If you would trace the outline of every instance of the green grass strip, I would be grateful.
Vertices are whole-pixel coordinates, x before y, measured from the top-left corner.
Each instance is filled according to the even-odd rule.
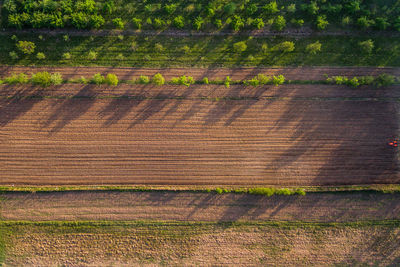
[[[18,34],[15,39],[5,35],[0,38],[0,64],[9,65],[70,66],[104,66],[149,67],[224,67],[247,66],[385,66],[400,66],[400,38],[396,37],[346,36],[314,36],[301,38],[283,37],[253,37],[237,35],[233,36],[191,36],[187,37],[145,36],[125,36],[121,39],[116,36],[70,36],[69,40],[65,41],[62,35],[44,35],[40,40],[37,34]],[[21,53],[16,46],[18,41],[33,41],[36,46],[34,53],[27,55]],[[295,42],[295,49],[291,52],[279,52],[276,46],[285,41]],[[371,53],[363,53],[360,49],[359,43],[369,39],[373,40],[374,48]],[[312,54],[306,52],[306,46],[317,41],[321,42],[322,48],[320,53]],[[242,41],[246,43],[247,49],[242,52],[235,52],[233,48],[234,44]],[[40,60],[37,56],[37,52],[44,53],[45,58]],[[63,58],[65,53],[69,53],[69,59]],[[14,52],[13,57],[9,52]]]

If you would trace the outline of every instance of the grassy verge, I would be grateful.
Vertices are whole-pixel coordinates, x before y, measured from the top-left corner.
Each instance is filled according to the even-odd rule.
[[[284,189],[280,188],[266,187],[247,188],[241,187],[223,187],[185,186],[36,186],[0,186],[0,193],[16,192],[29,193],[36,193],[78,191],[104,191],[137,192],[171,192],[210,193],[215,193],[219,194],[228,193],[246,194],[244,193],[269,195],[276,194],[281,194],[285,195],[300,194],[300,195],[314,193],[358,193],[362,192],[375,193],[400,193],[400,185],[396,184],[390,184],[386,185],[361,185],[339,186],[330,186],[294,187],[289,187]],[[288,189],[290,193],[286,193]]]
[[[179,38],[160,36],[99,36],[95,37],[71,36],[67,42],[62,35],[48,36],[40,38],[35,34],[21,34],[14,38],[7,36],[0,37],[0,64],[11,65],[22,65],[99,66],[160,67],[224,67],[247,66],[355,66],[400,66],[400,39],[395,37],[381,37],[371,38],[368,36],[360,37],[333,36],[296,38],[277,37],[219,36],[195,37],[183,37]],[[18,51],[16,44],[18,40],[33,41],[36,45],[35,53],[28,55],[24,55]],[[362,53],[358,43],[367,39],[372,39],[375,47],[371,53]],[[285,41],[295,42],[295,49],[291,52],[280,52],[275,46]],[[317,41],[323,45],[320,53],[312,54],[306,52],[306,46]],[[236,52],[233,48],[234,44],[243,41],[247,47],[244,52]],[[46,59],[37,59],[37,52],[44,53]],[[15,52],[14,56],[10,56],[10,52]]]
[[[360,263],[372,263],[368,255],[373,255],[373,262],[398,263],[397,239],[400,221],[370,221],[350,223],[267,222],[169,222],[151,221],[129,222],[97,222],[93,221],[81,222],[36,222],[10,221],[0,223],[0,229],[7,234],[3,237],[7,248],[5,262],[9,265],[22,265],[33,262],[38,265],[44,264],[65,265],[111,265],[132,264],[183,265],[188,264],[211,265],[232,264],[263,265],[267,263],[275,265],[284,263],[289,265],[300,264],[308,265],[317,262],[326,265]],[[313,258],[308,258],[311,252]]]

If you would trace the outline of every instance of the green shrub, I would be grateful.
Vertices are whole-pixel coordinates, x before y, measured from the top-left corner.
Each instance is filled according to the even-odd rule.
[[[348,80],[348,85],[352,86],[353,87],[358,87],[360,85],[359,81],[357,77],[353,77],[353,78]]]
[[[257,29],[262,29],[265,25],[262,18],[258,18],[254,19],[251,23],[252,26]]]
[[[317,42],[309,44],[306,47],[306,52],[310,54],[314,55],[321,51],[321,47],[322,47],[321,43],[319,41],[315,41]]]
[[[163,74],[158,73],[156,74],[152,77],[152,83],[158,85],[163,85],[165,82],[165,80],[163,76],[161,75]]]
[[[237,15],[234,15],[233,19],[232,20],[231,25],[234,31],[238,31],[242,28],[244,27],[244,23],[241,17]]]
[[[64,35],[63,38],[64,41],[67,42],[71,39],[69,37],[68,35]]]
[[[378,87],[393,85],[395,82],[395,77],[392,75],[386,74],[382,74],[375,78],[374,85]]]
[[[229,88],[230,86],[231,81],[232,81],[230,77],[231,76],[227,76],[225,79],[224,84],[226,88]]]
[[[150,80],[148,76],[141,75],[140,77],[136,79],[135,83],[143,84],[147,84],[150,83]]]
[[[375,28],[379,30],[386,30],[391,24],[386,20],[388,19],[383,17],[379,17],[375,19]]]
[[[284,188],[282,189],[276,189],[275,192],[276,195],[292,195],[293,193],[290,189]]]
[[[112,20],[112,21],[114,25],[117,29],[123,30],[125,26],[125,24],[121,18],[116,18]]]
[[[245,51],[247,49],[247,45],[245,41],[239,41],[241,42],[237,42],[233,44],[233,48],[234,52],[240,53]]]
[[[316,15],[318,13],[319,9],[319,8],[316,2],[315,1],[311,1],[310,4],[303,4],[301,5],[301,9],[307,13],[309,15]]]
[[[73,83],[77,83],[86,84],[90,82],[83,76],[81,76],[81,77],[77,79],[73,79],[69,80],[69,82]]]
[[[163,45],[160,43],[156,43],[154,47],[155,51],[160,52],[162,52],[164,49]]]
[[[275,46],[275,49],[282,52],[290,52],[294,51],[295,47],[294,43],[290,41],[285,41]]]
[[[279,16],[276,17],[273,24],[272,23],[272,28],[277,31],[282,31],[286,26],[286,21],[284,17],[279,15]]]
[[[276,1],[271,1],[273,2],[270,2],[263,6],[262,8],[264,12],[265,13],[269,15],[271,15],[279,12],[279,11]]]
[[[125,60],[125,56],[121,53],[119,53],[115,58],[116,60],[121,61]]]
[[[107,74],[107,76],[105,78],[104,82],[109,85],[116,86],[117,86],[119,81],[117,76],[114,74]]]
[[[63,79],[61,74],[59,73],[52,73],[50,77],[50,81],[51,85],[59,85],[63,83]]]
[[[173,25],[177,28],[180,29],[184,28],[185,24],[183,16],[178,16],[176,17],[175,17],[173,21]]]
[[[373,76],[361,76],[363,77],[359,77],[360,86],[361,85],[368,85],[373,84],[373,83],[375,79]]]
[[[272,79],[272,83],[276,86],[283,84],[285,81],[285,77],[283,75],[279,75],[277,76],[273,76]]]
[[[209,84],[209,79],[206,77],[205,76],[202,80],[203,84]]]
[[[361,51],[365,53],[369,54],[373,51],[374,47],[374,43],[370,38],[369,40],[363,41],[358,43]]]
[[[88,60],[92,60],[92,61],[97,59],[97,54],[98,56],[97,52],[93,51],[89,51],[88,56]]]
[[[79,29],[83,29],[88,28],[89,24],[89,17],[85,14],[81,12],[71,13],[71,23],[75,28]]]
[[[221,29],[223,25],[222,22],[222,20],[220,19],[215,19],[214,22],[214,24],[217,29]]]
[[[46,87],[52,85],[52,81],[51,76],[53,76],[49,73],[45,71],[44,72],[40,72],[33,74],[32,75],[30,81],[35,85],[39,85],[43,87]]]
[[[263,43],[261,46],[261,50],[265,55],[268,51],[268,44],[267,43]]]
[[[16,46],[22,53],[26,54],[30,54],[34,53],[36,46],[33,42],[27,41],[18,41],[18,44],[17,42]]]
[[[195,29],[199,31],[204,23],[204,19],[200,16],[196,17],[193,23],[194,30]]]
[[[275,193],[275,189],[273,188],[250,188],[248,191],[249,194],[260,195],[271,196]]]
[[[10,53],[9,51],[9,55],[12,60],[17,60],[19,58],[17,53],[15,51],[11,51]]]
[[[155,18],[153,21],[153,27],[156,29],[162,29],[164,27],[165,23],[163,20],[159,18]]]
[[[183,75],[183,76],[172,78],[171,83],[174,84],[180,85],[184,85],[189,87],[190,85],[195,83],[195,82],[192,76],[187,76]]]
[[[10,76],[5,78],[4,81],[5,83],[10,84],[24,84],[29,82],[28,76],[26,74],[22,73],[16,74],[15,73]]]
[[[303,19],[299,19],[295,20],[297,19],[292,19],[290,22],[296,27],[302,27],[304,23],[304,20]]]
[[[70,53],[68,52],[64,53],[63,52],[62,58],[65,60],[70,60],[72,57]]]
[[[304,189],[298,188],[300,189],[296,189],[294,192],[294,193],[302,196],[306,195],[306,193]]]
[[[223,189],[219,188],[216,188],[215,191],[217,194],[222,194],[223,193]]]
[[[40,52],[38,54],[37,52],[36,58],[40,60],[44,60],[46,57],[44,53]]]
[[[90,81],[92,83],[98,85],[104,84],[105,82],[105,77],[99,73],[95,73],[97,74],[94,74]]]
[[[346,26],[350,25],[352,21],[350,17],[348,16],[345,17],[344,16],[341,22],[342,26]]]
[[[227,14],[229,16],[233,15],[235,13],[236,9],[237,8],[235,3],[234,2],[230,2],[224,6],[224,10],[225,14]]]
[[[374,26],[374,21],[369,19],[368,18],[364,16],[365,17],[361,17],[357,20],[357,24],[361,29],[365,30],[372,26],[373,24]]]
[[[293,3],[293,4],[288,5],[286,8],[287,12],[290,13],[295,13],[296,11],[296,4]]]
[[[177,9],[177,5],[175,4],[168,4],[170,5],[165,5],[164,8],[165,12],[169,15],[173,14],[176,10]]]
[[[316,28],[319,30],[324,30],[329,24],[330,23],[326,20],[326,16],[324,15],[320,16],[318,16],[316,22]]]
[[[271,80],[271,78],[263,74],[258,74],[256,77],[260,84],[263,85],[269,84]]]
[[[140,30],[142,27],[142,19],[138,18],[133,18],[132,21],[132,23],[135,28]]]
[[[98,29],[102,27],[105,23],[105,22],[104,18],[100,15],[96,15],[96,14],[94,15],[90,15],[89,18],[88,24],[90,27],[91,28]]]
[[[251,5],[247,6],[246,10],[246,14],[251,15],[257,12],[258,8],[257,4],[253,3],[254,4],[249,4]]]

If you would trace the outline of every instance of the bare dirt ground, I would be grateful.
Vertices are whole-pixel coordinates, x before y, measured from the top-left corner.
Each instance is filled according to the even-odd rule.
[[[129,80],[133,78],[137,78],[141,75],[146,75],[151,76],[159,72],[168,80],[174,77],[185,75],[194,77],[196,79],[200,79],[207,77],[210,79],[225,79],[226,76],[230,76],[234,80],[249,79],[260,73],[268,75],[274,75],[283,74],[288,80],[325,80],[324,74],[331,76],[343,75],[350,76],[354,76],[377,75],[382,73],[386,73],[400,76],[400,69],[387,67],[378,68],[374,67],[305,67],[283,68],[192,68],[167,68],[163,69],[145,68],[125,68],[103,67],[34,67],[0,66],[0,78],[14,73],[33,73],[41,71],[58,72],[62,74],[64,78],[68,79],[73,78],[78,78],[82,76],[89,78],[96,73],[103,73],[101,74],[113,73],[117,75],[120,79]]]
[[[268,86],[256,87],[232,86],[228,88],[216,85],[176,86],[151,86],[121,85],[117,87],[66,84],[61,86],[43,89],[37,87],[4,85],[0,87],[0,144],[0,185],[100,185],[105,184],[200,185],[295,186],[399,183],[397,149],[387,145],[388,141],[398,137],[398,93],[398,86],[378,89],[365,87],[354,89],[348,87],[323,85],[287,85],[279,87]],[[260,70],[248,69],[222,70],[214,72],[219,77],[229,73],[235,80],[257,74]],[[106,68],[53,69],[63,71],[71,77],[82,75],[86,69],[89,75],[98,72],[106,72]],[[297,76],[308,71],[317,80],[323,69],[301,68],[284,70]],[[111,72],[131,77],[136,69],[112,69]],[[176,76],[187,73],[188,69],[174,69],[164,76]],[[3,68],[3,73],[19,70],[29,72],[32,68]],[[376,73],[382,69],[353,69],[359,73]],[[208,69],[195,69],[189,73],[201,77]],[[351,68],[338,69],[330,68],[332,72],[349,73]],[[57,99],[58,96],[75,96],[70,99]],[[37,94],[53,98],[36,98]]]
[[[397,150],[387,145],[388,141],[396,135],[398,103],[383,101],[303,100],[229,100],[225,101],[157,99],[143,100],[119,99],[36,99],[18,100],[12,99],[0,101],[1,118],[0,161],[1,184],[30,185],[91,184],[157,184],[206,185],[276,185],[281,186],[397,183],[400,179],[398,172]]]
[[[341,222],[400,219],[400,194],[360,193],[310,193],[305,196],[274,196],[270,197],[241,194],[226,194],[220,195],[212,193],[162,192],[115,192],[83,191],[74,192],[34,193],[10,193],[0,195],[0,216],[1,220],[33,221],[75,220],[125,220],[196,221],[264,221],[269,220],[280,221]]]

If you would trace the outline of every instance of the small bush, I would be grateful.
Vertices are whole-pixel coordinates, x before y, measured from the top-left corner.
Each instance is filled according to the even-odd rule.
[[[109,85],[116,86],[117,86],[119,81],[117,76],[114,74],[107,74],[107,76],[105,78],[104,82]]]
[[[155,51],[160,52],[162,52],[164,49],[163,45],[160,43],[156,43],[154,47]]]
[[[117,29],[123,30],[125,26],[125,24],[121,18],[116,18],[112,20],[112,21],[114,25]]]
[[[132,21],[132,23],[135,28],[140,30],[142,27],[142,20],[138,18],[133,18]]]
[[[143,84],[147,84],[150,83],[150,80],[148,76],[141,75],[140,77],[136,79],[135,83]]]
[[[176,17],[175,17],[173,21],[173,25],[177,28],[180,29],[184,28],[185,24],[183,16],[178,16]]]
[[[70,53],[68,51],[67,53],[63,53],[62,58],[65,60],[70,60],[72,57]]]
[[[225,79],[224,84],[226,88],[229,88],[230,86],[231,81],[232,81],[230,77],[231,76],[227,76]]]
[[[44,60],[46,57],[44,53],[40,52],[38,54],[37,52],[36,58],[40,60]]]
[[[283,84],[285,81],[285,77],[283,75],[279,75],[277,76],[273,76],[272,81],[272,83],[276,86]]]
[[[116,60],[121,61],[125,60],[125,56],[121,53],[120,53],[116,56]]]
[[[73,83],[77,83],[86,84],[90,82],[83,76],[81,76],[81,77],[77,79],[73,79],[69,80],[69,82]]]
[[[172,78],[171,83],[174,84],[180,85],[184,85],[188,87],[192,84],[196,83],[195,82],[193,78],[194,77],[188,76],[183,75],[183,76],[178,77],[174,78]]]
[[[233,44],[233,48],[234,52],[240,53],[245,51],[247,49],[247,45],[245,41],[239,41],[241,42],[237,42]]]
[[[23,73],[15,74],[15,73],[10,76],[5,78],[4,81],[5,83],[10,84],[23,84],[28,83],[29,80],[27,75]]]
[[[235,13],[236,9],[237,8],[235,3],[231,2],[230,2],[224,6],[224,12],[229,16],[233,15]]]
[[[392,75],[384,74],[382,74],[375,78],[374,85],[378,87],[393,85],[395,82],[395,77]]]
[[[9,51],[9,55],[12,60],[17,60],[19,58],[17,53],[15,51],[11,51],[10,53]]]
[[[266,14],[271,15],[279,12],[279,11],[276,1],[271,1],[273,2],[270,2],[262,7],[263,10]]]
[[[105,82],[105,77],[99,73],[95,73],[97,74],[94,74],[90,81],[92,83],[98,85],[104,84]]]
[[[97,59],[97,54],[98,56],[97,52],[93,51],[89,51],[88,56],[88,60],[92,60],[93,61]]]
[[[225,191],[221,188],[216,188],[215,191],[217,194],[221,194]]]
[[[299,28],[303,26],[304,22],[304,21],[303,19],[299,19],[295,20],[297,19],[293,19],[290,21],[294,26]]]
[[[353,87],[357,87],[361,84],[360,83],[357,77],[353,77],[353,78],[348,80],[348,85],[352,86]]]
[[[273,188],[250,188],[248,191],[249,194],[260,195],[271,196],[275,193],[275,189]]]
[[[59,85],[63,83],[63,79],[61,74],[59,73],[52,73],[50,77],[50,81],[51,85]]]
[[[199,16],[194,20],[193,24],[194,30],[195,28],[198,32],[199,31],[204,23],[204,19],[201,17]]]
[[[279,15],[280,16],[277,16],[272,25],[272,28],[277,31],[282,31],[286,26],[286,21],[284,17]]]
[[[35,74],[32,74],[30,81],[35,85],[39,85],[43,87],[47,87],[51,85],[55,85],[53,83],[61,84],[62,83],[62,79],[60,74],[51,74],[45,71],[43,72],[39,72]],[[54,77],[52,76],[55,75]],[[61,78],[61,82],[60,80]]]
[[[370,38],[369,40],[363,41],[358,43],[359,46],[361,51],[364,53],[370,54],[373,51],[374,47],[374,43]]]
[[[25,41],[18,41],[18,44],[17,42],[16,46],[22,53],[26,54],[30,54],[34,53],[36,46],[33,42]]]
[[[287,6],[286,9],[288,13],[295,13],[296,11],[296,4],[291,4]]]
[[[307,44],[306,51],[308,53],[314,55],[321,51],[322,44],[321,46],[321,44],[318,40],[317,42],[309,44],[308,46]]]
[[[369,19],[368,18],[364,16],[365,17],[361,17],[357,20],[357,24],[361,29],[365,30],[372,26],[373,24],[374,26],[374,21]]]
[[[294,43],[290,41],[285,41],[275,46],[275,49],[282,52],[290,52],[294,51],[295,47]]]
[[[318,16],[316,22],[316,28],[319,30],[324,30],[329,24],[330,23],[326,20],[326,16],[324,15],[320,16]]]
[[[205,76],[202,80],[203,84],[209,84],[209,79],[206,77]]]
[[[163,78],[162,74],[158,73],[156,74],[152,77],[152,83],[158,85],[164,85],[165,81],[164,76]]]

